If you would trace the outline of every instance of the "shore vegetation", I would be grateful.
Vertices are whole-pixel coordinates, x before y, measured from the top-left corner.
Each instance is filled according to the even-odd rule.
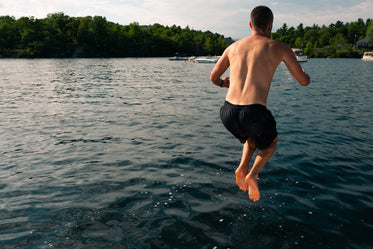
[[[59,58],[82,57],[158,57],[180,55],[220,55],[233,40],[222,35],[208,31],[203,32],[194,30],[187,27],[183,28],[175,25],[169,27],[158,24],[148,25],[141,25],[136,22],[126,25],[122,25],[108,21],[103,17],[99,16],[75,17],[70,17],[62,13],[53,13],[42,19],[38,19],[31,17],[22,17],[18,19],[10,16],[0,16],[0,57],[29,58]]]
[[[314,25],[311,27],[304,27],[302,23],[295,27],[288,27],[286,23],[280,28],[272,34],[272,38],[278,41],[283,42],[294,48],[303,48],[306,55],[311,58],[326,58],[324,57],[336,58],[340,57],[347,58],[360,58],[363,52],[373,48],[373,20],[371,19],[364,20],[360,18],[357,21],[349,23],[337,22],[328,26],[323,25],[323,26]],[[364,46],[359,46],[358,41],[367,37],[370,37],[368,44]]]
[[[102,16],[70,17],[61,12],[50,14],[45,18],[39,19],[32,17],[22,17],[18,19],[10,16],[0,16],[0,58],[81,58],[100,57],[104,58],[113,57],[165,57],[177,55],[184,56],[219,55],[234,41],[229,37],[207,31],[199,31],[174,25],[169,27],[158,24],[144,25],[134,22],[128,25],[122,25],[108,21]],[[272,39],[285,43],[294,48],[302,48],[309,58],[341,57],[348,58],[360,58],[363,52],[373,49],[373,20],[369,18],[365,21],[360,18],[356,21],[349,23],[337,22],[328,26],[321,26],[304,27],[302,23],[295,27],[290,27],[285,23],[279,29],[272,33]],[[358,41],[367,38],[371,38],[366,46],[359,46]]]

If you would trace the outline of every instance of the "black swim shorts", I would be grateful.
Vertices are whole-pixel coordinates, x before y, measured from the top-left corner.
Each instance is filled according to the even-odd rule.
[[[265,106],[260,104],[246,105],[235,105],[225,101],[224,105],[221,107],[220,114],[221,119],[225,127],[237,138],[242,142],[240,143],[245,143],[248,138],[253,138],[258,149],[264,149],[270,146],[277,135],[276,122],[273,116],[269,110]]]

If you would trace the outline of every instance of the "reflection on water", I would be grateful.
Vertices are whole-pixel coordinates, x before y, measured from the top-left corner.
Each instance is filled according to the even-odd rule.
[[[372,88],[373,64],[357,60],[335,59],[311,59],[302,65],[313,79],[308,87],[297,86],[283,64],[278,67],[267,104],[278,122],[279,140],[276,152],[260,175],[261,200],[254,204],[235,184],[234,170],[240,160],[241,144],[226,131],[219,119],[219,109],[223,102],[226,90],[215,87],[208,80],[213,65],[176,62],[155,58],[142,59],[0,60],[0,213],[0,248],[369,248],[372,244],[373,179],[372,164]]]

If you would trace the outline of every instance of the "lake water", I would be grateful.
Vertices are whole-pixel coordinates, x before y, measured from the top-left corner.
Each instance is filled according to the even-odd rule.
[[[276,72],[267,105],[277,121],[279,140],[276,152],[260,174],[261,199],[254,203],[236,186],[234,172],[240,160],[242,146],[221,124],[219,113],[226,91],[210,83],[209,74],[214,65],[170,61],[165,58],[127,59],[44,59],[24,60],[2,59],[0,65],[0,248],[276,248],[373,248],[373,218],[373,64],[355,59],[311,59],[302,65],[311,76],[313,82],[305,88],[297,84],[282,63]]]

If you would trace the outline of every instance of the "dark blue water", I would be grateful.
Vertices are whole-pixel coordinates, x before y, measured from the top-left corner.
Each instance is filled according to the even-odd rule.
[[[278,124],[279,140],[276,152],[261,173],[259,181],[261,199],[254,204],[235,184],[234,171],[240,160],[242,146],[221,124],[219,113],[226,91],[209,83],[209,74],[214,65],[173,62],[163,59],[94,59],[46,60],[0,60],[0,248],[360,248],[373,248],[373,114],[373,64],[355,59],[312,59],[302,65],[311,76],[313,82],[307,87],[298,86],[284,66],[280,65],[275,75],[268,104]]]

